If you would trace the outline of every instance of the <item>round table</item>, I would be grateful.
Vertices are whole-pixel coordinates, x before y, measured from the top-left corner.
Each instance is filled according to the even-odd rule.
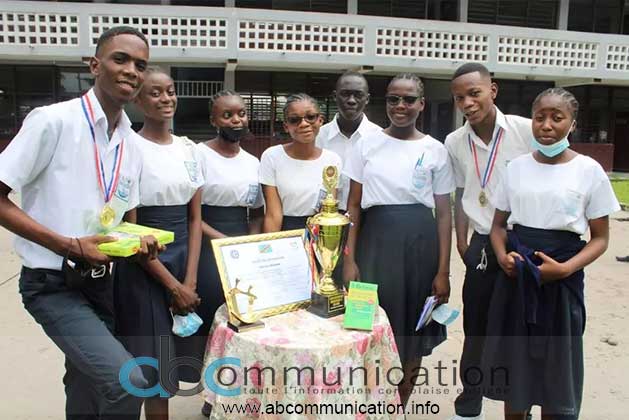
[[[211,419],[313,419],[317,418],[378,419],[404,419],[402,414],[390,414],[400,403],[397,387],[403,376],[394,336],[385,311],[380,308],[376,314],[372,331],[366,332],[343,329],[343,315],[328,319],[321,318],[305,310],[294,311],[263,319],[264,328],[237,333],[227,327],[227,312],[224,304],[216,313],[208,340],[204,365],[204,399],[213,406]],[[372,412],[364,415],[358,411],[377,410],[379,405],[381,414]],[[225,413],[240,404],[241,414],[235,412]],[[273,405],[273,415],[267,409]],[[323,413],[331,408],[338,411]]]

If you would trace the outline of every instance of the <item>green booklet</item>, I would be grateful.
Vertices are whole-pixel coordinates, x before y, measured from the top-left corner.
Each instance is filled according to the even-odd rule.
[[[378,306],[377,285],[374,284],[351,281],[349,291],[346,301],[346,307],[343,326],[345,328],[351,329],[366,330],[370,331],[373,327],[374,317]]]
[[[157,239],[160,245],[165,245],[174,242],[174,233],[172,232],[153,228],[125,222],[105,233],[106,235],[118,238],[118,240],[114,242],[103,243],[98,245],[98,250],[109,256],[116,257],[128,257],[137,253],[140,247],[140,237],[151,235]]]

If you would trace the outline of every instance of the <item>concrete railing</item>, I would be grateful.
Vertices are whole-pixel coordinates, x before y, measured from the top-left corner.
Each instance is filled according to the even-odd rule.
[[[598,34],[489,25],[366,16],[232,8],[127,5],[5,1],[0,4],[0,59],[17,60],[76,62],[92,54],[98,36],[109,27],[117,25],[132,25],[145,33],[151,44],[151,61],[177,65],[186,63],[223,64],[229,60],[247,68],[289,68],[320,71],[339,70],[364,66],[379,72],[415,71],[421,74],[449,74],[464,61],[484,62],[497,76],[560,81],[564,84],[583,83],[594,80],[616,84],[629,84],[629,36]]]

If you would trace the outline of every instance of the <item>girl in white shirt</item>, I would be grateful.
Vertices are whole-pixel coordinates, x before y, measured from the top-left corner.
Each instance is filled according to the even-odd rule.
[[[142,266],[132,261],[123,261],[116,268],[115,299],[116,333],[129,352],[136,357],[159,357],[161,337],[169,337],[177,356],[195,357],[187,347],[187,339],[172,335],[173,320],[169,309],[178,314],[184,315],[194,311],[200,302],[197,292],[197,270],[201,241],[201,220],[200,203],[203,180],[198,150],[190,140],[172,135],[169,128],[176,109],[177,101],[173,81],[169,75],[158,69],[148,69],[144,84],[136,99],[136,104],[144,113],[144,126],[132,139],[142,152],[143,164],[140,179],[140,205],[137,209],[137,219],[129,221],[148,226],[175,232],[175,240],[155,259]],[[147,420],[168,417],[168,399],[158,397],[146,398],[145,408]],[[179,379],[188,382],[199,382],[199,371],[180,369],[170,375],[173,387],[177,387]],[[160,381],[156,369],[143,366],[143,372],[151,387]],[[165,390],[172,394],[177,388]]]
[[[322,181],[323,167],[334,164],[339,170],[342,166],[340,157],[334,152],[316,147],[315,140],[323,121],[317,102],[307,94],[299,93],[288,97],[284,110],[284,127],[292,141],[285,145],[272,146],[262,154],[260,168],[260,183],[262,184],[266,208],[263,225],[263,232],[305,228],[306,217],[313,215],[319,210],[320,202],[325,196]]]
[[[359,139],[344,167],[344,172],[351,180],[348,209],[353,222],[348,241],[349,254],[344,263],[344,278],[346,282],[356,279],[366,282],[378,284],[379,303],[386,311],[396,337],[405,377],[399,388],[402,404],[407,402],[423,356],[431,354],[433,348],[446,339],[445,326],[432,322],[417,333],[415,327],[427,297],[434,295],[442,302],[447,302],[450,293],[449,270],[451,226],[450,193],[456,188],[447,151],[442,143],[416,130],[416,122],[424,107],[423,84],[416,75],[402,74],[395,77],[388,85],[386,96],[386,110],[391,123],[385,130]]]
[[[262,193],[259,184],[259,160],[241,147],[240,142],[249,134],[247,113],[244,101],[235,91],[223,90],[213,96],[210,108],[210,123],[218,129],[218,136],[197,146],[203,158],[203,163],[205,183],[202,190],[202,228],[204,236],[202,243],[198,274],[198,292],[202,300],[197,312],[205,322],[195,335],[205,344],[216,311],[225,301],[220,279],[210,241],[214,239],[251,234],[260,233],[263,213]],[[206,402],[202,410],[208,417],[211,412],[211,406]]]
[[[543,91],[535,100],[532,107],[533,153],[518,157],[510,163],[494,198],[495,212],[490,238],[502,271],[498,276],[490,306],[483,366],[486,372],[502,370],[501,374],[492,375],[492,383],[484,387],[486,396],[506,402],[505,419],[523,418],[532,405],[541,405],[543,419],[576,420],[579,416],[583,387],[583,334],[586,322],[584,299],[584,267],[602,255],[608,246],[609,234],[608,215],[620,209],[606,174],[596,161],[569,149],[568,135],[575,129],[578,103],[572,94],[560,87]],[[587,243],[579,239],[590,227],[591,238]],[[513,225],[513,231],[507,231],[507,224]]]

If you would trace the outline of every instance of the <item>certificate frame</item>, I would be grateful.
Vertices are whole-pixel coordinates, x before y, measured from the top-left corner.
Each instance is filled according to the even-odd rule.
[[[297,229],[293,230],[283,231],[264,234],[257,234],[232,237],[211,240],[211,243],[217,267],[226,304],[231,322],[238,321],[249,323],[254,322],[262,318],[289,312],[308,307],[311,303],[310,297],[292,302],[264,308],[260,310],[246,311],[242,311],[243,308],[239,307],[237,301],[230,292],[235,287],[230,281],[228,273],[228,263],[223,254],[223,248],[228,246],[257,243],[271,243],[280,239],[293,238],[297,238],[303,247],[308,263],[308,268],[309,286],[312,290],[313,280],[313,258],[304,241],[305,229]],[[246,318],[243,319],[242,313],[246,313]]]

